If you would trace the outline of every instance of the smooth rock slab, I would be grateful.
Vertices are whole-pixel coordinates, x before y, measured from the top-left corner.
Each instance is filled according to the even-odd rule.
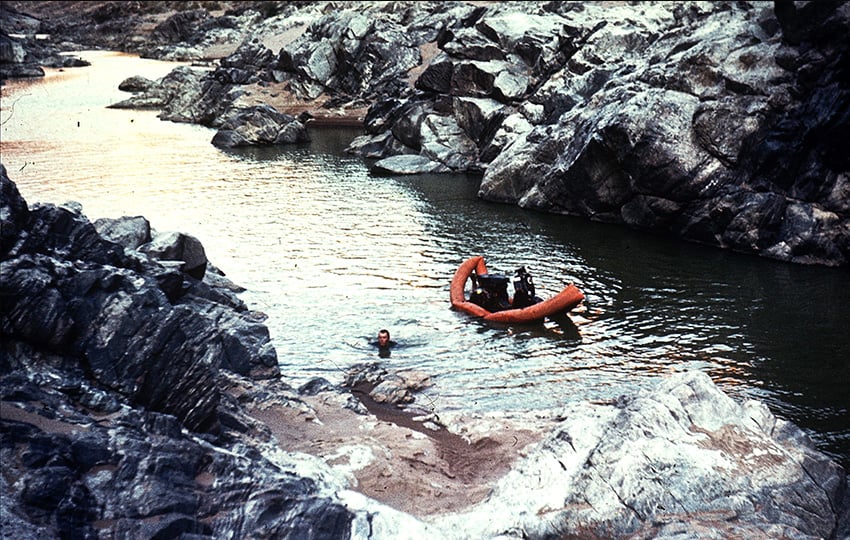
[[[842,494],[846,491],[845,470],[815,450],[800,428],[775,417],[762,402],[750,401],[739,404],[721,392],[703,372],[686,372],[663,379],[656,388],[614,405],[573,404],[563,410],[563,423],[521,463],[500,482],[490,497],[470,512],[448,517],[445,525],[463,528],[470,538],[484,538],[509,532],[523,538],[547,538],[573,534],[590,538],[648,538],[676,534],[677,527],[688,537],[700,537],[699,531],[717,530],[717,523],[743,537],[831,538],[836,529]]]
[[[408,154],[389,157],[376,162],[373,166],[375,172],[387,174],[405,174],[405,175],[449,172],[452,170],[440,163],[433,161],[426,157],[421,155],[412,155]]]

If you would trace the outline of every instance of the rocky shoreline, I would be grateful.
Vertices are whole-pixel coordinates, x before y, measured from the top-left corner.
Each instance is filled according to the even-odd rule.
[[[0,462],[0,522],[4,536],[98,538],[571,538],[847,538],[850,534],[848,472],[815,448],[803,432],[755,401],[734,402],[700,372],[664,375],[653,389],[606,403],[578,402],[544,415],[437,416],[415,400],[428,374],[390,371],[378,364],[354,367],[341,388],[319,379],[294,389],[280,371],[262,313],[252,311],[190,233],[155,231],[141,215],[90,222],[77,205],[27,204],[0,164]],[[476,171],[482,174],[481,197],[548,211],[574,213],[792,262],[845,266],[850,255],[850,186],[846,158],[835,153],[847,130],[846,43],[847,5],[834,3],[590,4],[465,2],[359,3],[356,10],[339,3],[219,2],[215,11],[177,9],[182,3],[94,2],[74,14],[63,14],[61,2],[6,2],[2,14],[15,34],[48,30],[56,43],[40,52],[27,39],[0,36],[4,76],[38,76],[26,68],[59,51],[95,46],[205,63],[201,68],[178,68],[160,81],[128,81],[130,99],[116,106],[157,108],[163,119],[218,127],[214,145],[286,144],[303,140],[310,124],[362,121],[367,133],[350,148],[388,172]],[[46,19],[22,15],[40,9]]]
[[[416,391],[428,385],[427,374],[390,372],[379,365],[355,366],[341,388],[318,378],[296,390],[285,382],[261,314],[251,311],[237,297],[238,287],[207,261],[199,241],[184,233],[157,233],[143,217],[88,221],[76,205],[28,205],[0,166],[2,244],[0,277],[2,352],[0,363],[0,516],[4,533],[13,537],[154,537],[409,538],[662,538],[713,535],[800,538],[844,538],[850,531],[850,501],[845,470],[818,451],[799,428],[772,415],[762,402],[736,403],[718,390],[704,373],[686,372],[662,378],[655,389],[609,403],[577,402],[547,416],[438,417],[415,402]]]
[[[348,151],[375,161],[375,172],[397,174],[464,172],[482,175],[479,197],[541,211],[581,216],[713,246],[795,263],[843,266],[850,262],[850,165],[843,144],[850,134],[850,76],[846,35],[850,27],[850,6],[845,2],[566,2],[359,2],[355,3],[217,2],[214,10],[172,2],[140,3],[92,2],[89,9],[69,13],[60,2],[7,2],[1,14],[11,30],[27,35],[47,31],[58,51],[91,46],[136,52],[149,57],[200,62],[203,68],[181,67],[162,79],[133,88],[134,96],[114,106],[157,108],[164,120],[202,124],[221,130],[215,142],[223,146],[282,144],[304,140],[304,126],[362,123],[366,134],[352,141]],[[16,40],[4,35],[0,63],[5,78],[38,61],[33,39]]]

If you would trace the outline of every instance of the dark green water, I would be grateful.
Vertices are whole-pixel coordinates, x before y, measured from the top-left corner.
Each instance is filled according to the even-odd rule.
[[[395,369],[417,369],[433,376],[434,385],[417,401],[438,411],[521,411],[553,409],[571,400],[607,400],[647,387],[664,374],[691,369],[705,371],[733,398],[760,398],[779,416],[802,426],[823,450],[850,466],[850,270],[790,265],[699,246],[575,218],[541,214],[477,200],[478,178],[462,176],[373,177],[365,161],[342,152],[356,129],[314,131],[312,144],[263,151],[223,152],[211,146],[212,130],[158,121],[153,112],[109,110],[104,107],[124,97],[114,89],[123,78],[138,73],[162,76],[171,66],[120,56],[92,53],[93,67],[53,74],[41,82],[14,83],[2,89],[2,160],[28,203],[79,201],[90,219],[144,214],[158,230],[182,230],[201,238],[213,263],[250,291],[243,296],[255,309],[266,312],[282,369],[294,386],[318,375],[339,383],[351,364],[378,360]],[[588,296],[584,308],[564,325],[490,326],[449,309],[448,286],[455,269],[468,256],[483,254],[491,270],[509,274],[523,264],[533,273],[540,297],[546,297],[572,281]],[[389,359],[379,359],[368,342],[385,326],[400,344]]]

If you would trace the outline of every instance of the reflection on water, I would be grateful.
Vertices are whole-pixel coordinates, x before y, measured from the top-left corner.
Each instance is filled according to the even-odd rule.
[[[363,161],[342,153],[356,129],[313,131],[311,144],[224,152],[209,144],[214,132],[202,127],[161,122],[152,111],[116,111],[104,107],[127,96],[114,89],[128,75],[163,76],[172,66],[108,53],[90,53],[91,68],[53,72],[44,80],[2,87],[2,161],[29,203],[80,201],[90,219],[144,214],[159,230],[182,230],[201,238],[213,263],[248,290],[243,299],[266,314],[283,370],[295,385],[319,375],[338,383],[352,363],[380,360],[369,343],[379,328],[388,327],[399,345],[385,362],[391,367],[417,369],[433,375],[435,384],[421,400],[441,410],[522,410],[554,407],[573,399],[612,399],[644,387],[660,375],[687,369],[702,369],[735,398],[761,398],[778,414],[808,429],[820,446],[848,464],[850,452],[849,392],[850,277],[848,271],[788,265],[660,238],[575,218],[539,214],[477,200],[478,179],[464,176],[372,177]],[[475,253],[484,255],[490,270],[508,274],[523,264],[533,273],[540,297],[555,294],[570,281],[586,293],[585,310],[560,323],[525,326],[490,326],[449,309],[448,284],[458,264]]]

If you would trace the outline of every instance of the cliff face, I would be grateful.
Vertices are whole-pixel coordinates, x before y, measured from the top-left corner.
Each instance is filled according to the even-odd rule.
[[[845,265],[850,254],[850,185],[848,179],[850,164],[838,148],[850,130],[850,87],[847,68],[847,45],[834,39],[833,31],[848,26],[850,15],[846,3],[822,18],[823,26],[794,27],[792,42],[767,4],[745,7],[718,4],[657,13],[652,25],[609,22],[593,34],[562,71],[528,99],[539,102],[551,122],[535,125],[509,143],[487,168],[479,193],[484,198],[515,203],[524,207],[578,215],[674,235],[689,240],[792,262]],[[814,5],[796,15],[800,20],[813,21]]]

